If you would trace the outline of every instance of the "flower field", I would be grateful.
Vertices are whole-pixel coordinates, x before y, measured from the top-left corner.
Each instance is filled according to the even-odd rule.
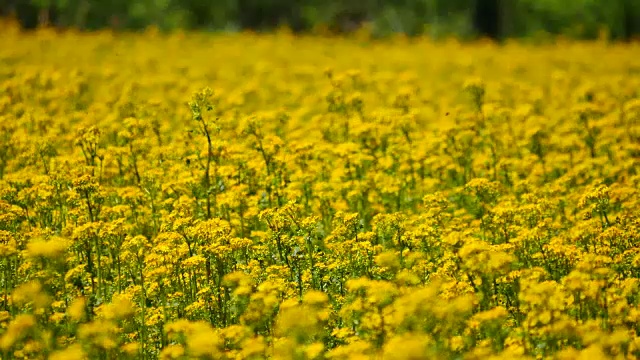
[[[141,34],[81,33],[41,30],[27,34],[5,25],[0,53],[0,356],[4,359],[485,359],[632,359],[640,357],[640,56],[640,45],[565,42],[549,45],[431,42],[426,39],[369,40],[363,33],[350,38],[295,37],[285,32],[271,35],[182,33],[163,35],[151,30]]]

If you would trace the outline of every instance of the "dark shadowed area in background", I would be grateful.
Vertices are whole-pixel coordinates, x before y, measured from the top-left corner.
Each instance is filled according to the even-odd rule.
[[[367,24],[374,36],[384,36],[398,32],[413,35],[427,34],[437,38],[453,35],[463,38],[486,37],[497,39],[517,37],[542,37],[550,35],[562,35],[574,38],[591,39],[602,35],[604,30],[610,39],[630,40],[640,35],[640,1],[634,0],[393,0],[362,0],[356,1],[330,0],[74,0],[0,0],[0,16],[17,18],[24,28],[31,29],[43,24],[63,28],[71,27],[88,30],[111,28],[122,30],[133,30],[156,26],[162,30],[193,29],[212,31],[237,31],[242,30],[269,31],[285,25],[296,32],[326,31],[333,33],[352,32]]]

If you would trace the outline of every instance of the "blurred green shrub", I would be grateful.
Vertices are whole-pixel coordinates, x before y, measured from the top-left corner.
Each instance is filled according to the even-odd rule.
[[[308,32],[321,27],[336,32],[350,32],[368,23],[374,36],[383,36],[399,32],[414,35],[426,33],[435,37],[454,35],[465,38],[478,35],[490,35],[497,38],[514,37],[528,37],[541,34],[558,35],[581,38],[597,38],[605,30],[612,39],[627,39],[640,34],[640,2],[633,0],[512,0],[508,1],[492,0],[367,0],[353,1],[331,0],[69,0],[10,0],[0,3],[0,15],[16,14],[25,27],[33,27],[44,22],[61,27],[75,27],[83,29],[95,29],[109,27],[120,29],[140,29],[153,25],[163,30],[184,29],[200,29],[220,31],[234,31],[242,29],[269,30],[285,25],[296,31]],[[484,28],[487,22],[494,25],[488,34]]]

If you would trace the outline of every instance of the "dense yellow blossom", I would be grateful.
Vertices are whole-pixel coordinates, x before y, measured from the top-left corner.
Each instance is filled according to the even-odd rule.
[[[400,41],[353,38],[297,37],[285,32],[271,35],[143,32],[139,34],[56,32],[44,28],[28,34],[4,28],[0,59],[0,358],[322,359],[587,359],[640,357],[640,252],[639,248],[640,88],[638,44],[574,43],[539,44],[434,42],[424,38]]]

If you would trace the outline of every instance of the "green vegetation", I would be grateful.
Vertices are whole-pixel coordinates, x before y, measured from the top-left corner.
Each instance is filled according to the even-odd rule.
[[[188,29],[200,29],[220,31],[234,31],[243,29],[270,30],[285,25],[296,31],[307,32],[325,28],[333,32],[348,32],[367,24],[376,37],[401,32],[411,35],[427,34],[437,37],[453,35],[464,38],[486,35],[497,38],[516,37],[543,37],[547,35],[562,35],[574,38],[596,38],[604,33],[614,39],[629,39],[640,34],[640,3],[635,0],[510,0],[363,0],[359,1],[319,0],[122,0],[106,1],[92,0],[10,0],[0,7],[0,15],[16,15],[24,27],[34,27],[44,22],[61,27],[74,27],[84,29],[98,29],[108,27],[120,29],[140,29],[153,25],[163,30]]]

